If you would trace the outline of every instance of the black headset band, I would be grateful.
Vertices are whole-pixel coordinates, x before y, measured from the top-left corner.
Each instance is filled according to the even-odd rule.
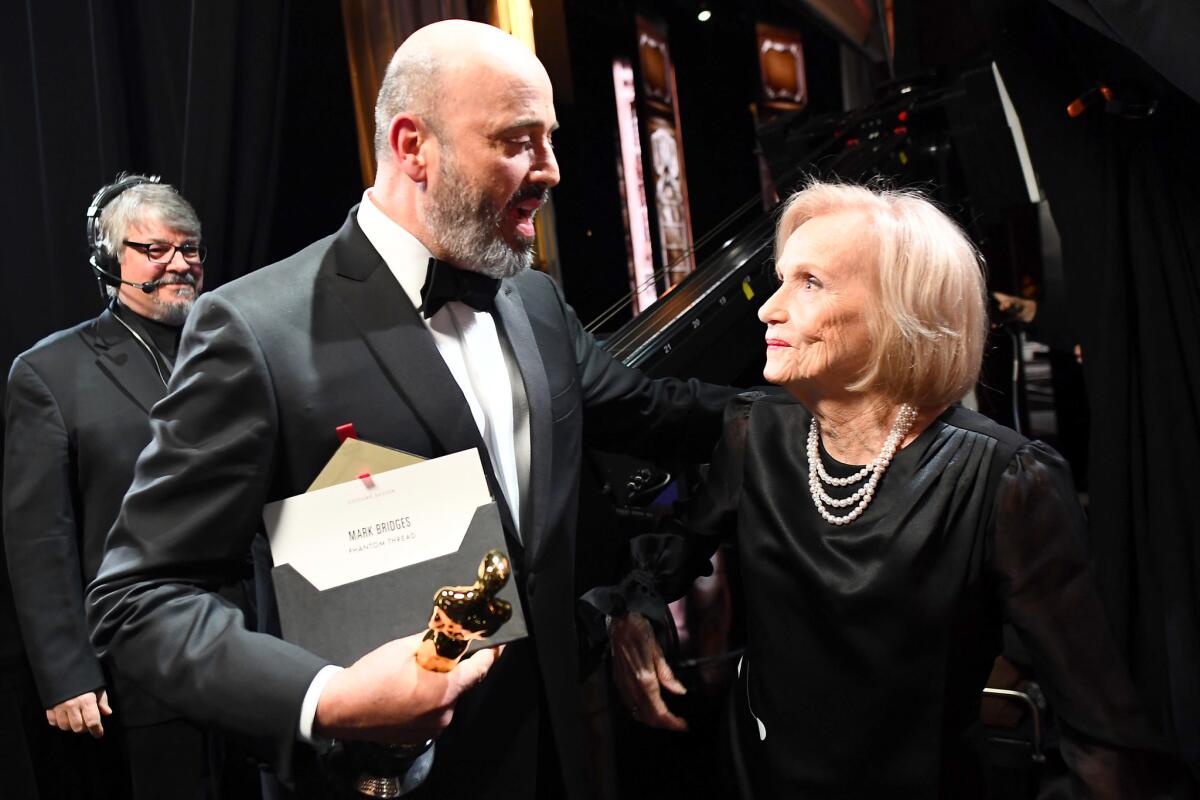
[[[89,246],[93,251],[93,255],[100,256],[99,227],[99,218],[104,208],[123,192],[137,185],[159,183],[160,178],[156,176],[145,177],[141,176],[129,176],[118,181],[96,196],[89,207],[87,213],[87,238]]]

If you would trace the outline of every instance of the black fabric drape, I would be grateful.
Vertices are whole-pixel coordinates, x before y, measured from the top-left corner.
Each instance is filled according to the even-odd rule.
[[[200,0],[11,0],[0,5],[0,214],[4,247],[0,275],[0,402],[12,358],[47,334],[96,315],[102,304],[86,262],[85,213],[93,192],[123,170],[158,174],[181,190],[198,210],[210,248],[205,283],[217,286],[265,262],[276,195],[277,156],[283,112],[289,14],[287,0],[256,0],[252,3]],[[0,549],[0,773],[5,776],[5,797],[93,796],[66,779],[78,765],[45,722],[24,655],[13,611],[10,585]]]
[[[177,186],[196,208],[211,246],[205,281],[212,288],[264,263],[272,218],[285,82],[288,4],[285,0],[257,0],[253,3],[143,0],[65,0],[50,3],[16,0],[0,9],[0,108],[2,113],[0,162],[5,185],[0,215],[5,221],[5,258],[0,280],[0,359],[6,370],[13,357],[46,334],[96,314],[101,304],[86,264],[85,212],[94,191],[122,170],[155,173]]]
[[[1057,6],[1101,33],[1135,53],[1194,100],[1200,101],[1200,52],[1195,37],[1200,28],[1200,6],[1190,0],[1141,0],[1135,3],[1124,0],[1051,0]]]
[[[1043,2],[1011,2],[1000,23],[995,56],[1020,117],[1035,166],[1061,235],[1066,282],[1082,347],[1091,414],[1089,470],[1090,525],[1095,561],[1112,624],[1145,701],[1200,779],[1200,535],[1200,493],[1193,484],[1200,475],[1200,261],[1200,106],[1126,50]],[[1124,103],[1158,102],[1158,112],[1146,120],[1108,115],[1098,106],[1076,120],[1064,113],[1067,103],[1101,81]],[[1175,32],[1194,44],[1200,30]]]

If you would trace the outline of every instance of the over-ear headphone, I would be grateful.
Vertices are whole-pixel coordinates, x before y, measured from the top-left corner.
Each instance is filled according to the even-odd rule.
[[[87,240],[91,252],[89,261],[103,299],[109,301],[105,285],[117,287],[122,284],[133,285],[149,295],[157,285],[157,281],[137,283],[121,279],[119,259],[113,254],[106,253],[100,241],[101,237],[99,219],[104,208],[121,194],[134,186],[145,184],[156,184],[160,182],[160,176],[128,176],[117,181],[95,197],[87,211]]]

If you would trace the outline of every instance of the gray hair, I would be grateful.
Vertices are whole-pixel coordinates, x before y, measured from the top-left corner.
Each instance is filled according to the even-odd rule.
[[[192,205],[170,184],[148,182],[135,185],[125,190],[104,207],[98,219],[97,243],[103,256],[118,260],[131,226],[145,218],[150,218],[167,227],[197,239],[201,238],[201,223]],[[121,173],[112,184],[100,188],[93,198],[93,202],[117,183],[132,177],[151,179],[147,176]],[[116,287],[106,286],[109,296],[116,296]]]
[[[436,135],[440,135],[439,121],[433,109],[432,99],[436,94],[437,86],[440,81],[442,68],[435,57],[428,52],[408,53],[398,50],[389,63],[377,97],[375,109],[375,128],[374,143],[376,159],[381,162],[390,158],[389,130],[392,119],[398,114],[406,112],[420,116]]]

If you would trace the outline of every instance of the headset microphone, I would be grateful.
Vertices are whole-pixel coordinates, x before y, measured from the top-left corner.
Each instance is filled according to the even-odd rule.
[[[140,289],[147,294],[152,293],[162,282],[162,278],[150,281],[139,283],[126,280],[104,269],[98,264],[95,255],[89,261],[93,271],[99,281],[103,284],[107,284],[115,287],[120,284],[130,285]]]

